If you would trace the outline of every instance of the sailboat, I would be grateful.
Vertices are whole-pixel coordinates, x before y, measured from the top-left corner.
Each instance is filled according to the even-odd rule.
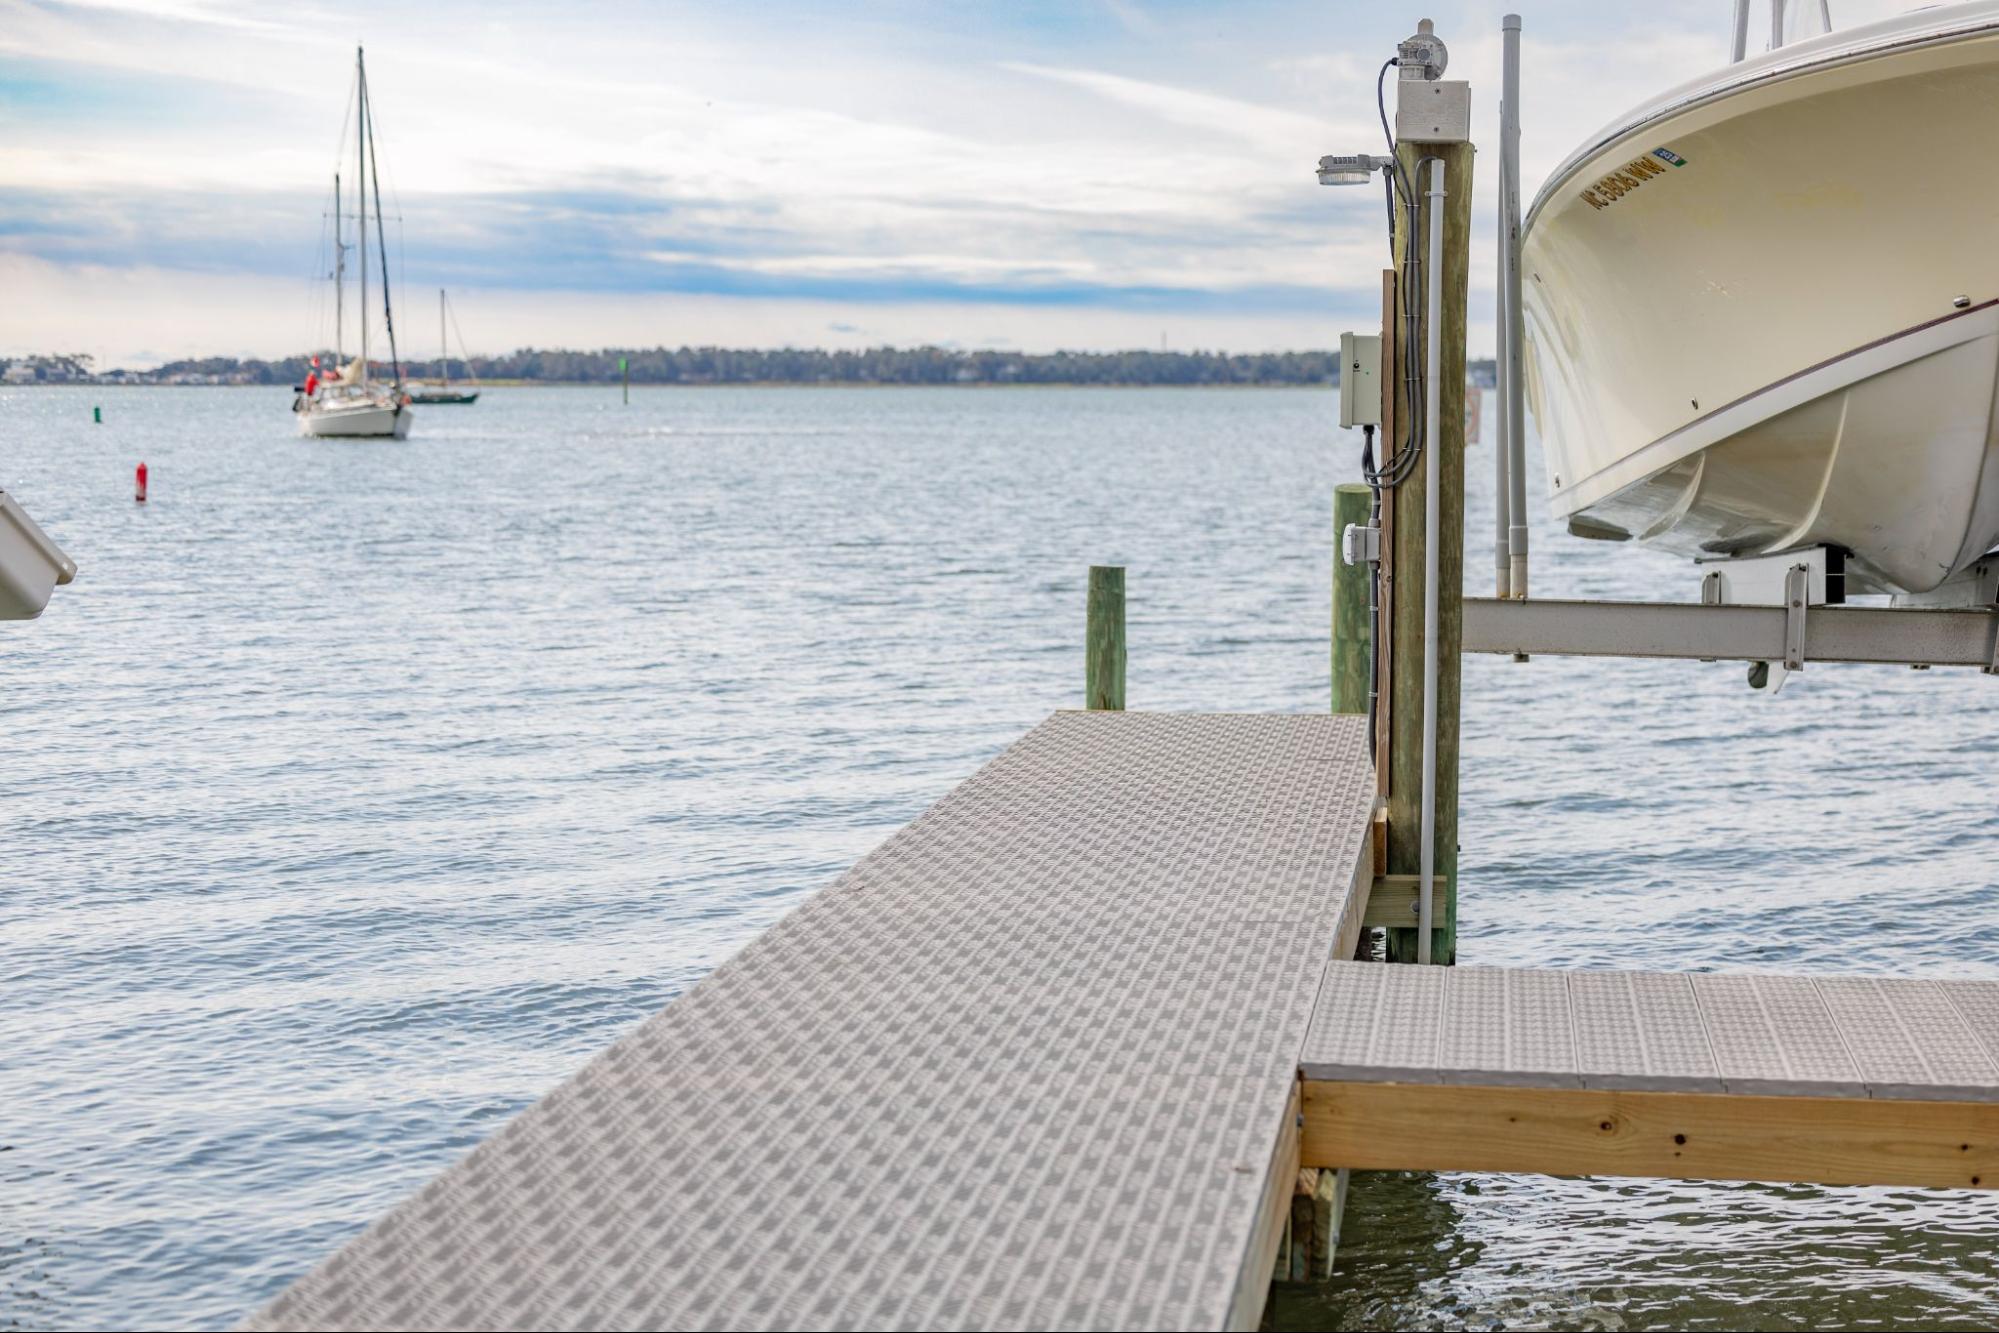
[[[409,400],[418,404],[470,404],[476,402],[479,395],[476,378],[472,389],[455,388],[451,383],[449,375],[449,352],[446,331],[447,306],[445,290],[439,288],[439,303],[440,351],[437,379],[433,381],[421,381],[410,387]],[[467,374],[471,375],[469,357],[465,361]]]
[[[1748,4],[1737,0],[1734,63],[1656,97],[1587,139],[1547,181],[1524,224],[1522,264],[1528,398],[1544,439],[1553,508],[1578,536],[1641,541],[1706,559],[1780,555],[1817,547],[1843,552],[1848,588],[1911,597],[1945,596],[1999,540],[1999,251],[1992,236],[1999,181],[1988,165],[1999,124],[1999,2],[1948,5],[1791,41],[1786,16],[1830,20],[1823,5],[1773,3],[1771,50],[1747,56]]]
[[[407,438],[412,420],[409,395],[405,392],[395,336],[373,132],[363,51],[356,47],[356,149],[358,170],[355,250],[359,261],[359,351],[351,361],[344,358],[345,246],[343,242],[339,176],[335,177],[334,231],[336,310],[335,365],[323,369],[316,364],[292,405],[302,436]],[[371,192],[376,245],[382,275],[381,290],[383,324],[389,346],[391,377],[386,383],[371,376],[370,353],[368,258],[368,229]]]

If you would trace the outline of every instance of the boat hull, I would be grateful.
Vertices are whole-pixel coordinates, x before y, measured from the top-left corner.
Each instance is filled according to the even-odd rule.
[[[1693,555],[1749,555],[1823,544],[1845,548],[1858,587],[1925,592],[1999,543],[1999,450],[1993,412],[1999,380],[1999,248],[1990,243],[1990,219],[1999,213],[1999,177],[1982,166],[1999,120],[1999,4],[1923,13],[1790,47],[1740,66],[1707,89],[1679,90],[1567,163],[1538,200],[1522,241],[1527,394],[1543,439],[1554,509],[1580,535],[1644,541]]]
[[[298,413],[299,430],[302,435],[323,438],[407,438],[413,415],[408,405],[389,402],[370,402],[356,405],[309,406]]]

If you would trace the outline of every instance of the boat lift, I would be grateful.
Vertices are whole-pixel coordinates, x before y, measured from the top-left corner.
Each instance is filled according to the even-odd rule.
[[[1494,562],[1496,597],[1463,599],[1463,651],[1514,656],[1562,655],[1747,661],[1752,688],[1776,685],[1811,662],[1854,662],[1915,667],[1968,666],[1999,675],[1999,552],[1932,593],[1884,607],[1845,605],[1844,552],[1824,547],[1755,556],[1696,561],[1702,577],[1700,603],[1528,600],[1528,538],[1525,485],[1519,92],[1521,16],[1504,16],[1500,116]],[[1442,72],[1441,46],[1426,23],[1402,50],[1403,76],[1436,79]],[[1343,426],[1380,420],[1357,401],[1382,391],[1373,373],[1343,375]],[[1322,183],[1355,183],[1390,159],[1326,158],[1319,164]],[[1341,537],[1347,564],[1378,559],[1378,531],[1356,528]],[[1737,4],[1735,58],[1741,59],[1747,3]],[[1342,371],[1378,369],[1378,363],[1346,354]],[[1772,45],[1784,44],[1779,3]],[[1408,68],[1413,52],[1424,62],[1421,75]],[[1349,336],[1343,354],[1353,346],[1379,343]]]

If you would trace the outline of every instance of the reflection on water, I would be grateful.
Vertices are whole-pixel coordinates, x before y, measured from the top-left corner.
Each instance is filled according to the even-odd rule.
[[[0,1326],[227,1326],[411,1190],[1082,689],[1083,576],[1091,562],[1129,565],[1132,707],[1303,711],[1327,704],[1331,486],[1356,466],[1330,394],[1301,391],[674,390],[670,391],[491,390],[474,409],[423,409],[406,445],[298,441],[281,390],[0,390],[0,476],[82,567],[39,623],[0,627]],[[1999,975],[1999,825],[1990,812],[1999,694],[1976,672],[1811,667],[1776,699],[1750,695],[1735,664],[1470,660],[1465,664],[1462,957],[1482,963]],[[1999,1217],[1980,1199],[1918,1193],[1380,1174],[1358,1178],[1335,1284],[1278,1301],[1280,1326],[1921,1327],[1996,1323]],[[1697,598],[1685,564],[1554,532],[1536,509],[1535,587],[1543,596]],[[1487,549],[1489,454],[1467,465],[1474,556]],[[152,502],[129,500],[138,459],[151,465]]]

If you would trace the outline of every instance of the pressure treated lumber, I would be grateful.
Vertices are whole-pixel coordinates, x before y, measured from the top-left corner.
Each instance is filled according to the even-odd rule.
[[[1389,1170],[1447,1170],[1981,1189],[1999,1186],[1999,1103],[1982,1103],[1447,1085],[1305,1082],[1303,1164]]]
[[[1397,346],[1403,348],[1403,314],[1427,309],[1427,282],[1442,280],[1439,458],[1424,450],[1413,472],[1393,490],[1394,526],[1392,733],[1390,745],[1389,871],[1412,874],[1420,870],[1425,541],[1439,543],[1439,571],[1435,871],[1453,886],[1433,920],[1432,961],[1446,964],[1455,958],[1457,899],[1461,604],[1463,578],[1465,337],[1473,158],[1471,145],[1402,145],[1397,153],[1410,188],[1420,200],[1427,185],[1426,157],[1439,156],[1445,163],[1444,273],[1426,276],[1410,299],[1398,303]],[[1426,532],[1424,487],[1433,466],[1441,484],[1440,531]],[[1389,931],[1390,960],[1414,963],[1419,953],[1414,929]],[[1426,254],[1427,235],[1398,203],[1397,250],[1413,244]],[[1398,366],[1398,382],[1405,387],[1398,404],[1398,422],[1410,411],[1407,366]]]
[[[1125,708],[1126,655],[1125,568],[1093,565],[1089,571],[1086,632],[1086,709],[1118,712]]]
[[[1346,563],[1342,553],[1343,535],[1350,526],[1366,528],[1370,517],[1373,490],[1365,484],[1339,484],[1334,495],[1334,550],[1332,620],[1332,712],[1343,714],[1366,714],[1369,710],[1370,662],[1373,646],[1370,606],[1371,572],[1367,562]]]

